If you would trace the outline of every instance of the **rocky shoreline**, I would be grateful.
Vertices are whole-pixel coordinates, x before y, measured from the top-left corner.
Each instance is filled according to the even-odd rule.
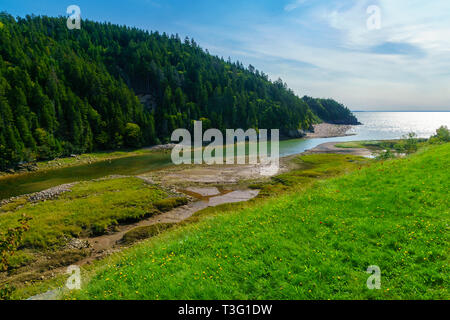
[[[38,192],[30,194],[26,194],[6,199],[0,201],[0,207],[7,204],[12,202],[15,200],[25,198],[30,202],[36,202],[54,199],[58,196],[66,192],[70,192],[74,185],[78,184],[78,181],[73,183],[65,184],[57,186]]]
[[[353,134],[348,134],[348,131],[352,129],[353,125],[341,125],[335,124],[323,123],[321,124],[317,124],[313,126],[315,131],[307,133],[306,138],[324,138],[341,137],[355,135]]]

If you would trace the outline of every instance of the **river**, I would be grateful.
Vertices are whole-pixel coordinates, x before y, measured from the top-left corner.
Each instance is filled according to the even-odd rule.
[[[41,191],[58,185],[78,181],[89,180],[111,175],[137,175],[171,165],[170,153],[157,152],[152,153],[83,165],[31,173],[0,179],[0,200],[15,196]],[[450,126],[450,112],[355,112],[356,116],[363,125],[354,127],[351,131],[352,136],[332,138],[302,139],[280,141],[280,156],[287,156],[304,152],[326,142],[337,142],[367,140],[375,140],[398,139],[410,132],[416,132],[419,137],[429,137],[434,134],[435,130],[442,125]]]

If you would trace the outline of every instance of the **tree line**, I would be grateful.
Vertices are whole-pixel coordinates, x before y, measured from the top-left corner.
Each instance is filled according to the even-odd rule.
[[[211,55],[192,39],[134,28],[84,20],[81,30],[68,30],[64,17],[29,16],[15,18],[6,13],[0,13],[0,169],[10,168],[20,163],[100,150],[131,148],[168,142],[172,131],[178,128],[192,129],[193,121],[202,120],[205,128],[212,127],[224,130],[228,128],[278,128],[283,132],[300,129],[309,129],[312,124],[322,121],[341,123],[353,123],[358,122],[348,109],[333,100],[298,98],[282,80],[271,81],[267,75],[251,66],[245,67],[239,61],[235,62]]]

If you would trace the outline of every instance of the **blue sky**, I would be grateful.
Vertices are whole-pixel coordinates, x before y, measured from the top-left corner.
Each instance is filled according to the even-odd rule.
[[[332,97],[347,105],[354,110],[450,110],[450,1],[446,0],[230,0],[223,1],[209,0],[129,0],[125,1],[85,0],[1,0],[0,11],[6,11],[16,16],[22,16],[33,13],[52,16],[65,15],[68,5],[78,5],[81,9],[83,18],[133,26],[146,29],[192,37],[202,46],[214,54],[242,61],[246,65],[251,64],[268,74],[273,79],[280,77],[300,96],[305,94],[322,98]],[[369,30],[366,22],[370,16],[366,9],[373,4],[380,7],[381,29]]]

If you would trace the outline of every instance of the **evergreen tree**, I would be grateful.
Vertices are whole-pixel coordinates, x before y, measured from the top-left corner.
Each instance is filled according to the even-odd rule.
[[[66,19],[41,16],[30,16],[16,19],[5,13],[0,13],[0,141],[0,171],[24,161],[44,159],[95,150],[142,146],[169,141],[172,131],[181,127],[192,129],[192,121],[204,119],[204,127],[223,129],[232,128],[278,128],[285,132],[297,129],[307,129],[314,123],[322,120],[337,123],[357,123],[356,119],[347,108],[331,99],[298,98],[281,79],[271,83],[267,75],[251,66],[247,69],[240,63],[213,56],[199,47],[193,39],[186,38],[183,42],[178,37],[121,26],[84,20],[82,30],[71,31],[66,28]]]

